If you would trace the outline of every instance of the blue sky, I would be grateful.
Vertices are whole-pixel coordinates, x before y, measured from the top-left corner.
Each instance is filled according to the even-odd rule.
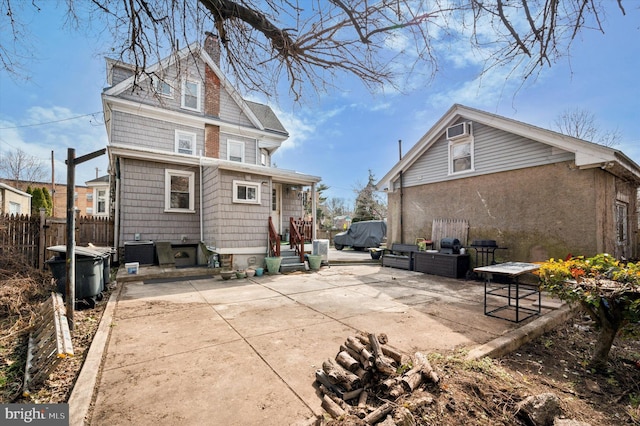
[[[494,69],[479,77],[481,66],[464,45],[457,45],[441,56],[440,71],[433,80],[415,84],[413,90],[401,94],[394,91],[371,94],[358,82],[348,77],[336,80],[334,90],[307,98],[297,105],[285,93],[276,101],[269,102],[290,132],[291,137],[276,154],[274,160],[278,167],[320,176],[329,188],[325,196],[345,199],[350,206],[355,197],[354,190],[367,182],[368,170],[380,179],[398,160],[398,140],[402,140],[403,154],[456,102],[546,128],[553,128],[553,121],[567,108],[582,108],[592,112],[603,130],[620,129],[622,142],[616,147],[640,165],[640,9],[627,6],[627,16],[622,16],[612,0],[604,26],[605,34],[593,31],[584,33],[574,42],[570,57],[541,72],[536,79],[524,82],[508,76],[509,69]],[[102,118],[101,91],[106,84],[104,54],[109,48],[108,35],[94,35],[90,29],[79,32],[63,28],[62,12],[45,4],[43,11],[30,17],[29,25],[33,33],[31,49],[24,50],[27,79],[17,80],[0,71],[0,149],[4,152],[19,148],[42,160],[49,171],[52,149],[56,160],[54,177],[58,183],[66,180],[65,160],[69,146],[80,156],[105,147],[107,140]],[[76,182],[80,184],[95,177],[107,173],[107,160],[105,156],[77,166]],[[3,28],[0,37],[8,37]],[[251,100],[265,101],[248,95]]]

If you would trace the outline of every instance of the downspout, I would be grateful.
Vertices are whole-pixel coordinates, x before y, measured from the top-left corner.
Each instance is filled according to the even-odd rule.
[[[399,217],[400,233],[400,243],[404,243],[404,239],[403,216],[403,172],[401,169],[399,173],[400,189],[400,196],[399,207],[400,213]],[[403,160],[402,159],[402,141],[400,140],[398,141],[399,151],[399,161]]]
[[[121,158],[117,157],[115,161],[115,193],[116,193],[115,200],[115,204],[114,211],[115,215],[114,220],[114,246],[117,251],[119,247],[120,227],[120,204],[121,194],[120,171],[121,165],[120,167]],[[118,253],[118,261],[120,257]]]
[[[200,208],[199,206],[200,234],[200,242],[204,242],[203,218],[203,172],[202,155],[202,151],[200,151],[199,162],[199,202]]]
[[[317,234],[316,230],[318,226],[317,221],[317,211],[316,200],[315,183],[312,183],[311,187],[312,205],[312,218],[313,222],[312,233],[312,241],[317,239]]]

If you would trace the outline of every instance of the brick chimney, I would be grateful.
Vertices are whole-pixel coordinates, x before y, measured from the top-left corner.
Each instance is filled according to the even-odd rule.
[[[221,84],[220,79],[213,69],[207,66],[205,69],[205,85],[204,112],[206,116],[220,117],[220,96]],[[205,149],[204,156],[218,159],[220,155],[220,130],[218,126],[207,124],[205,127]],[[218,37],[210,32],[205,32],[206,36],[204,44],[204,50],[213,60],[215,64],[219,66],[220,60],[220,49]]]
[[[216,65],[220,66],[220,48],[218,36],[208,31],[204,33],[206,35],[204,43],[204,49],[206,53],[210,56]]]

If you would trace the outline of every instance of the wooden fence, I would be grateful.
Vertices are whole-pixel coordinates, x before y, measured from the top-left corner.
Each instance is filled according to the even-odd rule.
[[[47,247],[58,245],[66,245],[66,218],[57,218],[47,217],[42,213],[38,216],[0,214],[0,252],[6,252],[23,256],[26,262],[36,268],[44,268],[44,262],[49,255],[46,250]],[[88,216],[76,217],[76,233],[75,237],[77,245],[85,246],[90,243],[96,246],[107,247],[112,247],[114,243],[114,225],[113,220],[106,218],[97,218]]]

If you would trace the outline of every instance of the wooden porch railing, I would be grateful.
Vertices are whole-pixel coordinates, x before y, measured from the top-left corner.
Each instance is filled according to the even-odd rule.
[[[290,217],[290,248],[294,249],[296,253],[300,257],[300,262],[304,262],[304,245],[305,241],[301,232],[298,226],[296,226],[296,222],[293,217]]]
[[[268,221],[269,231],[269,256],[280,256],[280,237],[277,233],[271,217],[270,216]]]
[[[302,237],[305,242],[311,242],[313,237],[313,220],[305,220],[301,218],[297,219],[292,218],[291,216],[290,221],[290,230],[295,228]]]

